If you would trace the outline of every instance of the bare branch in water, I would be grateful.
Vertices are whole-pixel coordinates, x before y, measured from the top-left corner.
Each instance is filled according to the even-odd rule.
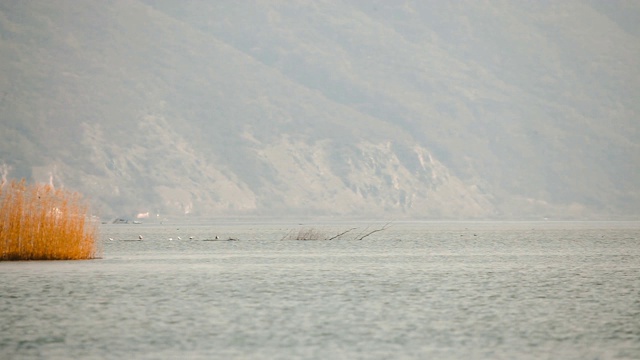
[[[356,228],[353,228],[346,230],[330,238],[329,238],[325,240],[333,240],[340,237],[353,230],[358,229]]]
[[[367,237],[377,232],[383,231],[387,229],[390,226],[391,222],[387,222],[383,227],[375,229],[356,239],[357,240],[362,240]]]
[[[326,236],[324,231],[321,231],[315,228],[302,228],[295,232],[294,230],[290,230],[280,239],[282,240],[333,240],[343,238],[347,234],[359,228],[353,227],[338,233],[330,237]],[[367,226],[364,230],[360,231],[353,240],[361,240],[373,234],[387,229],[391,223],[390,221],[383,226],[369,231],[371,225]]]

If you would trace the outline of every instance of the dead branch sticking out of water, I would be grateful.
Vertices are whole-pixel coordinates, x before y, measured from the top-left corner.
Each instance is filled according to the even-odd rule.
[[[358,229],[356,228],[352,228],[347,230],[346,230],[332,237],[327,239],[328,240],[333,240],[338,238],[344,235],[353,230]]]
[[[392,223],[388,222],[380,228],[378,228],[368,232],[365,234],[355,239],[358,240],[362,240],[367,237],[377,232],[383,231],[387,229],[390,225]]]
[[[315,228],[304,228],[300,229],[296,232],[293,230],[289,230],[280,240],[323,240],[327,241],[340,239],[345,237],[345,235],[357,229],[357,226],[337,233],[332,236],[327,236],[326,233]],[[368,226],[353,239],[355,240],[361,240],[373,234],[387,229],[391,223],[389,222],[383,226],[369,231],[370,226]]]

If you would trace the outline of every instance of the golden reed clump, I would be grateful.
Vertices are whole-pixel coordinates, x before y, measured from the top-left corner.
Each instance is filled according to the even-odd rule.
[[[79,194],[59,189],[55,189],[51,186],[42,184],[27,185],[24,179],[20,181],[4,182],[0,188],[0,260],[64,260],[87,259],[95,258],[97,251],[96,241],[97,233],[97,225],[91,221],[88,215],[88,207],[83,201]]]

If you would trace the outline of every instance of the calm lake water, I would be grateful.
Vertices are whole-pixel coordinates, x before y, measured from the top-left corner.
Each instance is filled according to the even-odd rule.
[[[398,223],[361,241],[352,240],[360,230],[355,230],[343,239],[330,241],[281,240],[289,230],[299,230],[299,224],[227,224],[103,225],[100,230],[103,258],[89,261],[0,262],[0,359],[174,359],[240,358],[245,359],[427,359],[640,359],[640,222],[559,223],[551,222],[487,223],[455,223]],[[352,227],[348,224],[323,224],[312,226],[331,234]],[[202,241],[216,237],[238,241]],[[129,241],[141,234],[144,241]]]

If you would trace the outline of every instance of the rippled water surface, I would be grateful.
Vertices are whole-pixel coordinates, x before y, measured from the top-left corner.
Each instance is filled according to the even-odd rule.
[[[357,242],[353,238],[362,230],[354,230],[346,238],[330,241],[281,240],[295,225],[253,224],[179,225],[103,225],[100,230],[103,258],[90,261],[0,262],[0,359],[136,358],[141,359],[199,358],[328,359],[448,358],[459,359],[640,359],[640,223],[560,223],[542,222],[538,223],[400,223]],[[316,225],[330,234],[352,227],[345,224]]]

